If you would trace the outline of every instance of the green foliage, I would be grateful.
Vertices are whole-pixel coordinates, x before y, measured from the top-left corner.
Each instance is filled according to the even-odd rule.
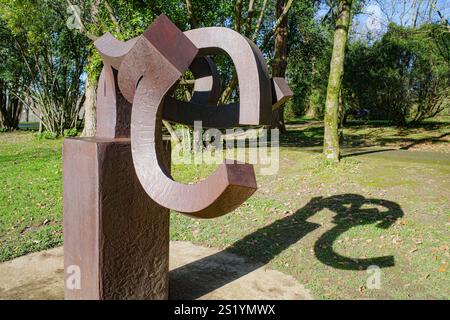
[[[290,51],[288,59],[288,66],[287,75],[289,82],[294,94],[292,109],[296,116],[302,116],[310,109],[317,109],[317,115],[322,113],[324,105],[331,53],[332,45],[332,34],[326,25],[319,25],[314,18],[318,8],[313,2],[300,2],[294,8],[295,15],[290,18],[289,28],[291,31],[289,35],[289,45]]]
[[[23,100],[25,96],[25,92],[24,87],[29,86],[30,78],[17,50],[14,49],[14,38],[12,33],[5,25],[4,21],[0,17],[0,41],[2,45],[0,48],[0,125],[2,125],[9,130],[13,130],[17,128],[20,118],[23,106]]]
[[[78,135],[78,131],[77,128],[71,128],[73,129],[68,129],[64,130],[64,137],[76,137]]]
[[[44,140],[53,140],[57,139],[58,135],[55,133],[48,131],[42,131],[44,132],[36,133],[35,135],[36,139],[41,141]]]
[[[424,25],[418,29],[410,28],[404,28],[391,24],[388,31],[381,40],[370,46],[363,42],[356,42],[350,46],[347,61],[343,93],[346,110],[364,108],[371,110],[371,118],[376,119],[387,119],[399,125],[404,125],[408,122],[417,122],[435,116],[450,104],[450,33],[443,31],[444,26],[434,25]]]
[[[95,83],[99,76],[102,65],[101,59],[87,35],[99,36],[109,31],[120,40],[127,40],[141,34],[158,15],[165,13],[182,31],[198,27],[220,26],[235,28],[248,37],[253,38],[257,20],[262,12],[262,25],[255,38],[270,66],[274,61],[274,37],[265,41],[275,22],[274,1],[270,1],[261,13],[264,1],[254,1],[253,16],[247,10],[250,1],[244,0],[240,12],[234,1],[224,0],[213,1],[203,0],[192,1],[193,17],[189,16],[185,0],[154,0],[149,3],[141,1],[110,0],[106,1],[88,0],[74,0],[69,2],[80,7],[83,24],[81,31],[67,29],[66,22],[70,15],[67,0],[44,0],[40,1],[14,0],[0,0],[0,40],[3,44],[0,50],[0,78],[8,92],[20,98],[17,108],[9,108],[18,114],[23,103],[32,101],[40,114],[47,130],[63,136],[65,130],[75,127],[79,108],[83,102],[85,79]],[[446,108],[448,93],[449,55],[449,33],[437,25],[426,25],[415,29],[404,29],[392,26],[384,37],[373,45],[362,42],[352,43],[349,48],[342,96],[346,110],[364,108],[370,109],[372,118],[389,119],[400,124],[409,121],[421,121]],[[305,116],[319,118],[323,117],[332,46],[332,41],[338,1],[315,1],[299,0],[294,2],[288,16],[288,62],[287,77],[294,94],[293,102],[286,106],[286,117],[291,118]],[[224,90],[236,72],[231,61],[227,55],[219,55],[214,57],[220,73]],[[179,96],[188,99],[192,86],[186,85],[176,90]],[[358,0],[355,4],[355,13],[360,12],[366,1]],[[317,19],[318,12],[325,8],[329,9],[321,21]],[[230,101],[239,99],[239,89],[234,89]],[[187,74],[185,79],[192,79]]]
[[[151,2],[151,4],[140,1],[131,1],[117,0],[101,1],[89,0],[87,1],[75,0],[70,2],[80,7],[83,22],[87,32],[96,36],[100,36],[106,32],[110,32],[117,38],[121,40],[128,40],[143,33],[158,15],[165,13],[183,32],[193,27],[187,14],[186,2],[177,0],[156,0]],[[193,7],[196,20],[198,24],[196,27],[208,26],[222,26],[226,25],[231,27],[230,17],[233,17],[233,5],[231,1],[222,0],[214,1],[201,0],[199,1],[193,1]],[[101,59],[91,44],[88,47],[90,53],[88,63],[86,69],[90,80],[97,80],[100,73],[102,64]]]
[[[145,30],[158,15],[165,13],[182,31],[199,27],[221,26],[238,29],[242,34],[254,39],[270,62],[273,57],[274,45],[273,37],[266,38],[272,31],[275,21],[275,4],[270,0],[265,8],[262,1],[255,1],[251,16],[247,10],[249,2],[244,0],[240,11],[235,2],[227,0],[212,1],[198,0],[192,2],[193,16],[189,16],[187,9],[186,2],[177,0],[154,0],[150,4],[140,1],[110,0],[106,1],[88,0],[64,0],[31,2],[24,0],[0,0],[0,19],[4,20],[7,31],[11,34],[11,51],[17,55],[17,61],[11,60],[11,65],[5,66],[5,70],[14,70],[16,65],[24,67],[28,85],[18,85],[19,88],[31,88],[26,93],[35,103],[47,130],[63,135],[65,129],[74,127],[76,115],[83,101],[85,73],[91,83],[95,83],[99,76],[102,65],[100,57],[86,35],[92,39],[108,32],[121,40],[127,40],[139,35]],[[323,38],[313,17],[318,10],[320,1],[309,1],[303,0],[294,2],[289,14],[290,26],[292,30],[289,35],[289,44],[293,49],[292,61],[297,61],[302,65],[292,68],[290,79],[291,84],[304,79],[312,72],[304,61],[311,61],[311,50],[322,51],[319,45],[314,46],[315,38]],[[235,73],[232,61],[225,55],[219,55],[214,58],[220,72],[223,88],[228,86]],[[71,13],[67,11],[69,3],[79,6],[82,20],[81,30],[70,30],[65,24]],[[296,101],[291,108],[298,109],[298,105],[307,105],[308,92],[316,80],[295,85]],[[239,90],[235,88],[230,96],[232,102],[239,98]],[[260,29],[256,31],[257,21],[262,17]],[[190,91],[192,87],[184,86],[181,91]],[[320,74],[314,79],[325,79]],[[302,112],[294,110],[295,115]],[[311,49],[303,49],[305,45]]]
[[[4,24],[10,34],[10,41],[7,45],[7,50],[16,60],[14,65],[3,65],[9,72],[19,70],[25,80],[19,87],[22,94],[22,102],[26,100],[29,107],[40,117],[45,128],[54,134],[59,135],[63,134],[64,129],[73,127],[76,123],[78,115],[83,99],[84,83],[82,77],[83,70],[86,63],[87,53],[86,47],[87,39],[75,30],[70,30],[66,24],[66,16],[67,2],[62,0],[56,1],[24,1],[0,0],[0,19]]]
[[[286,122],[294,121],[297,117],[297,113],[295,109],[295,104],[290,99],[284,106],[284,117]]]

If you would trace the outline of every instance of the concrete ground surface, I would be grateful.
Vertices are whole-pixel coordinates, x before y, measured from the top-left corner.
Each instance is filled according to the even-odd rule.
[[[255,300],[276,299],[285,299],[308,300],[312,298],[309,292],[292,277],[277,271],[266,269],[263,264],[251,263],[240,257],[226,252],[221,252],[214,249],[197,246],[187,242],[172,242],[170,253],[170,299],[215,299],[222,300],[245,299]],[[19,300],[32,299],[55,300],[64,298],[64,292],[63,247],[49,250],[28,255],[0,264],[0,299],[7,300]]]

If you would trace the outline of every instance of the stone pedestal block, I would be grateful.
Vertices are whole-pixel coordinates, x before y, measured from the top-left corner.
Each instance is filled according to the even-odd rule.
[[[64,142],[63,153],[64,240],[64,254],[66,278],[65,299],[168,299],[169,248],[169,210],[157,204],[146,194],[136,175],[132,160],[130,139],[113,139],[92,138],[88,139],[68,139]]]

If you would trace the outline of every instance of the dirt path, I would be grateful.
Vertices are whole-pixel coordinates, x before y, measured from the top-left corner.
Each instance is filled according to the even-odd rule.
[[[245,259],[232,254],[194,245],[187,242],[171,242],[171,250],[170,299],[215,299],[219,300],[240,299],[260,300],[275,299],[312,299],[310,294],[292,277],[277,271],[266,269],[263,265],[249,263]],[[0,299],[63,299],[63,281],[64,277],[63,264],[63,248],[61,247],[46,251],[32,254],[7,262],[0,264]]]

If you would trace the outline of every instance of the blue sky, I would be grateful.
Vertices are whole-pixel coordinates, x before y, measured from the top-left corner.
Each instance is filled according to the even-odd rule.
[[[407,26],[413,26],[414,16],[419,4],[420,4],[417,22],[418,25],[430,19],[429,13],[430,3],[436,2],[431,15],[431,20],[437,23],[440,19],[436,11],[437,8],[445,18],[450,20],[450,0],[374,0],[367,0],[363,12],[354,17],[352,33],[355,38],[364,37],[369,35],[376,37],[381,35],[385,32],[389,22],[393,22]],[[319,16],[326,13],[327,8],[325,7],[319,11]],[[413,11],[410,7],[414,7]]]

